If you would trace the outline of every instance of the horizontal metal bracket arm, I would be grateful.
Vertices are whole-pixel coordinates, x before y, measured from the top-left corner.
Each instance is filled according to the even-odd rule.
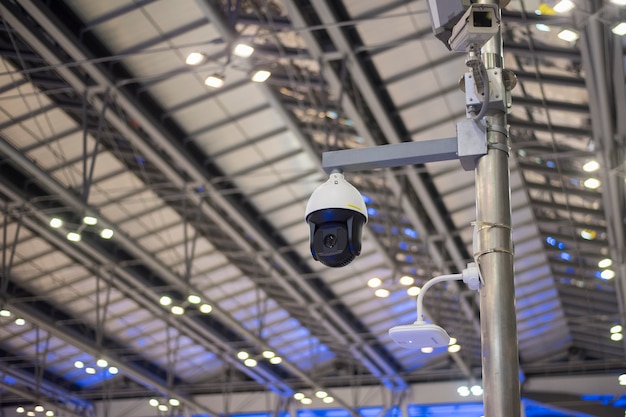
[[[325,171],[329,173],[335,170],[346,172],[364,171],[381,168],[388,168],[420,164],[431,162],[459,159],[463,168],[467,170],[474,170],[477,159],[487,153],[486,134],[472,121],[465,121],[457,124],[457,137],[383,145],[373,147],[324,152],[322,158],[322,165]]]

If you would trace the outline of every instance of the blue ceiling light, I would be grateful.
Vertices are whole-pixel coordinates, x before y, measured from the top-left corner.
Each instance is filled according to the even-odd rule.
[[[549,235],[546,239],[546,242],[551,246],[556,246],[557,242],[558,241],[554,238],[550,236]]]
[[[403,231],[406,236],[416,239],[418,236],[418,232],[413,229],[406,227]]]
[[[566,252],[562,252],[560,255],[561,259],[565,261],[571,261],[572,257],[571,254],[570,254]]]
[[[370,206],[367,210],[368,215],[370,216],[374,216],[378,215],[378,211],[375,209],[371,207]]]
[[[366,205],[368,205],[372,203],[372,199],[369,196],[362,194],[361,195]]]

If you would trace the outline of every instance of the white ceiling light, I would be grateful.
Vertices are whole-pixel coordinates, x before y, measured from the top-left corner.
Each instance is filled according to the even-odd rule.
[[[87,225],[93,226],[97,224],[98,223],[98,219],[96,217],[87,215],[83,217],[83,223]]]
[[[253,75],[251,79],[254,82],[260,82],[258,83],[264,82],[271,76],[271,72],[266,70],[257,70]]]
[[[171,406],[176,407],[180,406],[180,401],[178,399],[174,398],[170,398],[169,401],[168,401]]]
[[[324,397],[322,400],[324,403],[329,404],[334,402],[334,398],[331,396],[326,396],[328,397]]]
[[[594,160],[593,160],[586,162],[583,166],[583,170],[586,172],[594,172],[598,170],[600,166],[598,162]]]
[[[406,286],[410,286],[414,284],[415,280],[413,277],[407,275],[400,277],[400,284]]]
[[[583,185],[587,188],[592,189],[596,189],[600,187],[601,183],[597,178],[587,178],[583,183]]]
[[[22,318],[16,318],[14,323],[18,326],[22,326],[25,325],[26,321]]]
[[[108,371],[111,375],[115,375],[119,373],[119,369],[117,367],[113,366],[112,366],[110,367],[109,367]]]
[[[614,341],[619,341],[623,340],[623,334],[621,333],[612,333],[610,337],[611,340]]]
[[[241,352],[238,352],[237,356],[240,360],[244,360],[249,358],[249,354],[248,353],[244,351],[239,351]]]
[[[112,238],[112,237],[114,233],[112,229],[106,228],[104,229],[102,229],[100,233],[100,237],[107,240]]]
[[[452,353],[456,353],[460,351],[461,350],[461,346],[457,344],[453,344],[448,347],[448,352]]]
[[[457,388],[457,392],[460,396],[465,397],[469,396],[470,394],[470,389],[466,386],[461,386]]]
[[[430,347],[422,347],[421,350],[422,353],[424,353],[428,354],[433,352],[434,350],[434,348]]]
[[[615,276],[616,275],[614,271],[609,269],[607,269],[601,272],[601,278],[607,280],[613,279]]]
[[[262,356],[267,359],[270,359],[274,357],[275,355],[274,351],[266,350],[262,352]]]
[[[173,306],[172,306],[170,310],[172,314],[177,315],[183,315],[185,311],[183,307],[175,305]]]
[[[550,32],[551,30],[550,26],[547,25],[542,23],[539,23],[535,25],[537,30],[541,31],[542,32]]]
[[[159,401],[156,399],[153,398],[149,400],[149,405],[154,406],[152,407],[157,407],[159,405]]]
[[[201,313],[205,314],[209,314],[212,310],[212,306],[208,304],[202,304],[199,309]]]
[[[190,295],[189,295],[187,299],[189,303],[194,304],[199,304],[201,301],[201,297],[197,295],[192,294]]]
[[[233,50],[233,54],[240,57],[245,58],[247,58],[251,56],[255,49],[251,46],[243,43],[238,43]]]
[[[561,1],[554,5],[553,10],[558,13],[565,13],[571,10],[575,7],[575,4],[570,0],[561,0]]]
[[[282,358],[278,356],[274,356],[269,360],[271,364],[280,364],[282,362]]]
[[[63,226],[63,222],[60,218],[54,217],[52,218],[51,218],[49,223],[50,227],[55,228],[59,228]]]
[[[108,366],[108,362],[104,359],[98,359],[96,363],[98,367],[104,368]]]
[[[626,385],[626,374],[621,374],[618,378],[619,384],[622,385]]]
[[[374,278],[369,279],[367,283],[368,287],[372,288],[376,288],[380,286],[382,284],[382,280],[381,279],[377,277],[372,277]]]
[[[221,88],[224,84],[224,78],[214,74],[207,77],[204,82],[207,86],[214,88]]]
[[[618,324],[613,326],[612,326],[610,330],[610,333],[621,333],[623,330],[623,326]]]
[[[163,412],[168,411],[168,409],[167,405],[163,404],[159,404],[157,407],[158,410]]]
[[[420,294],[421,290],[421,288],[417,286],[413,286],[407,289],[407,295],[412,296],[416,296]]]
[[[161,297],[159,301],[162,306],[168,306],[172,304],[172,300],[171,297],[165,295]]]
[[[1,310],[0,311],[0,316],[3,317],[9,317],[11,316],[11,312],[9,310],[3,309]]]
[[[304,405],[310,405],[312,403],[312,399],[311,399],[307,397],[303,398],[302,397],[301,403]]]
[[[579,37],[578,33],[575,32],[571,30],[565,29],[560,32],[557,36],[561,39],[565,41],[572,42],[578,39]]]
[[[82,361],[78,361],[78,360],[74,362],[74,367],[78,369],[80,369],[84,368],[84,363]]]
[[[321,399],[327,397],[328,395],[328,393],[327,392],[322,390],[317,390],[315,394],[316,397]]]
[[[613,33],[619,36],[622,36],[626,35],[626,22],[621,22],[611,28],[613,29],[611,29]]]
[[[249,359],[244,360],[244,365],[248,367],[254,367],[257,365],[257,361],[256,360],[252,358],[247,358]]]
[[[67,240],[74,242],[78,242],[81,241],[81,236],[79,233],[75,232],[69,232],[66,236]]]
[[[479,385],[473,385],[470,389],[471,393],[475,396],[479,396],[483,394],[483,388]]]
[[[604,258],[598,262],[598,267],[603,269],[606,268],[610,267],[612,264],[612,259],[608,258]]]
[[[92,367],[87,367],[86,369],[85,367],[85,372],[88,374],[92,375],[96,374],[96,369]]]
[[[190,52],[186,58],[185,62],[186,64],[191,66],[198,65],[204,62],[204,61],[206,57],[205,55],[199,52]]]
[[[300,401],[304,398],[305,398],[305,394],[304,394],[300,392],[295,392],[293,396],[295,400]]]
[[[389,296],[390,294],[389,290],[382,288],[378,288],[374,293],[375,296],[381,298],[385,298]]]

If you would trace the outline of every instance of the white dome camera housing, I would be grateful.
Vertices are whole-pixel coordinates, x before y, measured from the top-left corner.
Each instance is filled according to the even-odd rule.
[[[311,196],[307,204],[305,218],[310,227],[310,247],[313,258],[330,267],[342,267],[347,265],[361,253],[362,229],[368,218],[366,205],[359,191],[347,181],[342,173],[333,172],[327,181],[316,189]]]

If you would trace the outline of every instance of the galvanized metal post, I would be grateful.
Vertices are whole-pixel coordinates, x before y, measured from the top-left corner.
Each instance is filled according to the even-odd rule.
[[[476,186],[476,255],[484,283],[480,291],[480,305],[482,352],[482,365],[484,396],[485,417],[520,417],[520,393],[513,262],[513,249],[511,223],[510,174],[508,162],[509,154],[509,142],[506,109],[490,109],[484,118],[488,145],[488,153],[479,159],[475,172]],[[504,83],[502,74],[503,64],[501,29],[482,49],[482,58],[487,70],[491,70],[493,76],[492,83]]]

